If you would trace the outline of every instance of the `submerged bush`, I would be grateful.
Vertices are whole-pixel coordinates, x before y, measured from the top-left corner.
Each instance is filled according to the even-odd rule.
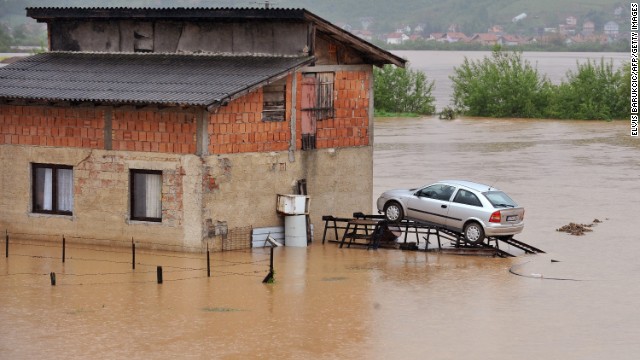
[[[577,63],[577,71],[568,71],[566,77],[566,82],[564,81],[554,89],[554,95],[547,115],[554,118],[569,119],[619,119],[628,117],[629,113],[628,107],[630,96],[630,72],[627,66],[614,71],[613,62],[606,63],[602,58],[599,63],[589,60],[584,64]]]
[[[454,74],[450,77],[453,82],[453,99],[456,110],[467,115],[491,117],[541,117],[548,103],[551,85],[547,79],[539,75],[536,69],[523,59],[521,52],[503,52],[498,48],[493,51],[491,56],[478,61],[470,61],[467,57],[461,66],[454,68]]]
[[[559,85],[552,84],[526,61],[523,60],[520,52],[503,52],[497,47],[490,56],[478,61],[470,61],[466,58],[461,66],[454,69],[454,75],[450,77],[453,82],[453,99],[456,110],[466,115],[490,117],[520,117],[529,118],[536,117],[570,119],[619,119],[628,117],[629,113],[628,107],[630,96],[630,67],[626,64],[622,69],[614,70],[613,63],[589,61],[584,64],[577,64],[577,71],[569,71],[566,76],[568,78]]]
[[[391,65],[385,65],[382,69],[374,68],[374,104],[376,112],[385,113],[408,113],[428,115],[435,113],[434,99],[432,92],[434,88],[434,81],[428,81],[426,76],[423,71],[418,71],[408,68],[402,68]]]

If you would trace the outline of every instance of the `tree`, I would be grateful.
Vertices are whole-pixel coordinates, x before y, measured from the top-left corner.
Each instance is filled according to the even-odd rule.
[[[434,82],[428,80],[424,72],[415,70],[408,68],[402,68],[391,65],[385,65],[382,69],[374,68],[374,102],[376,111],[399,113],[414,113],[428,115],[435,113],[434,99],[432,92],[434,88]]]
[[[462,66],[454,68],[454,74],[450,77],[453,82],[453,95],[454,105],[457,111],[472,116],[501,117],[540,117],[548,103],[551,85],[547,79],[539,75],[536,69],[531,66],[528,61],[523,61],[521,52],[504,52],[497,46],[491,56],[477,61],[470,61],[466,56]]]
[[[607,120],[627,118],[629,114],[630,92],[630,70],[629,63],[619,70],[614,70],[613,62],[606,63],[602,58],[599,63],[589,60],[584,64],[577,63],[577,70],[567,72],[567,80],[562,82],[555,90],[548,111],[548,116],[556,118],[569,119],[603,119]]]

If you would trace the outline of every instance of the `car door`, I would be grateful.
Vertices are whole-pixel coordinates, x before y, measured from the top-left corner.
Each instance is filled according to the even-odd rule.
[[[446,220],[449,209],[450,199],[456,188],[446,184],[434,184],[421,189],[415,192],[413,196],[409,200],[407,206],[407,216],[414,219],[440,225],[446,225]]]
[[[461,231],[466,220],[473,217],[478,218],[482,218],[483,207],[481,202],[476,195],[471,192],[464,189],[458,189],[450,204],[448,213],[446,226],[452,230]]]

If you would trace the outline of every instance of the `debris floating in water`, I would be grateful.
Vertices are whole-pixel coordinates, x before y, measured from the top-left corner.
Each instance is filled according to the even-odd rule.
[[[603,222],[597,218],[590,224],[581,224],[572,222],[555,230],[561,232],[566,232],[572,235],[581,236],[585,234],[585,232],[589,232],[594,231],[591,229],[595,224]]]

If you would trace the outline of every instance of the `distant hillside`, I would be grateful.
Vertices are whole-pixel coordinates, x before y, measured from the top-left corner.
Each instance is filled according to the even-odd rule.
[[[413,27],[420,24],[426,33],[446,31],[451,24],[457,24],[460,31],[470,34],[480,32],[486,32],[489,26],[496,24],[506,26],[505,30],[515,33],[526,33],[562,23],[567,16],[572,15],[578,18],[578,25],[588,19],[595,23],[596,29],[600,29],[608,20],[617,20],[623,24],[628,20],[629,3],[615,0],[498,0],[372,0],[274,0],[269,2],[272,7],[291,8],[305,8],[332,22],[350,26],[354,29],[363,29],[363,20],[370,23],[369,28],[377,33],[390,32],[401,26],[407,25]],[[66,0],[0,0],[0,21],[13,26],[25,19],[25,6],[75,6],[98,7],[112,6],[177,7],[251,7],[264,6],[265,1],[255,0],[234,1],[230,0],[110,0],[106,1]],[[526,13],[528,17],[515,24],[510,20],[521,13]],[[623,13],[620,19],[615,19],[614,10],[618,7],[622,7]]]

